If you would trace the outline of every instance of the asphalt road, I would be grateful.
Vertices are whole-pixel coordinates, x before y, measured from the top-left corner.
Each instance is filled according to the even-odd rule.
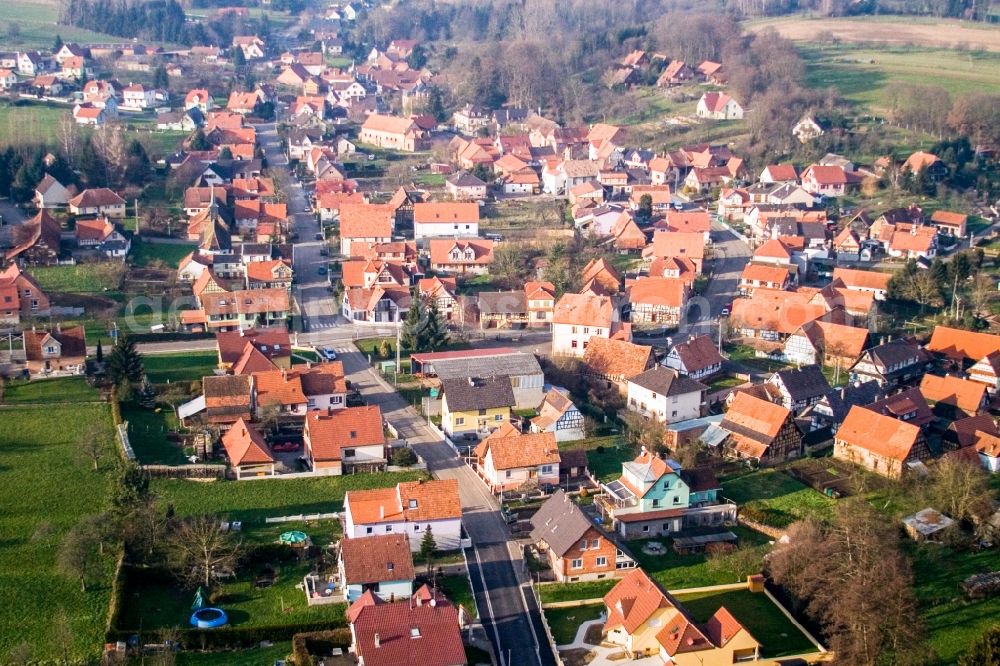
[[[435,478],[457,478],[463,512],[463,524],[474,545],[467,553],[476,601],[482,623],[494,647],[501,666],[550,666],[556,663],[544,637],[539,612],[534,602],[520,553],[499,511],[499,505],[473,470],[459,458],[455,452],[429,428],[425,420],[414,411],[399,394],[372,369],[366,358],[351,345],[341,345],[337,350],[348,378],[362,393],[368,403],[380,405],[384,417],[427,463]]]
[[[271,172],[282,172],[282,182],[289,184],[285,189],[286,203],[293,230],[298,234],[299,241],[294,245],[293,264],[295,279],[294,295],[303,324],[303,331],[318,331],[335,327],[348,323],[339,313],[338,306],[330,293],[328,276],[319,274],[320,267],[327,267],[327,257],[320,255],[325,242],[315,238],[322,231],[315,215],[307,211],[308,197],[290,169],[283,144],[274,123],[257,125],[258,138],[263,148]]]

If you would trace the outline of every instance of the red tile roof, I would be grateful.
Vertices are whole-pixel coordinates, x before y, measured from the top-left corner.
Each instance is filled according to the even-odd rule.
[[[378,406],[349,407],[340,411],[328,412],[316,410],[308,413],[306,419],[305,430],[311,442],[313,459],[320,461],[341,461],[341,449],[346,448],[379,445],[384,446],[386,441],[384,436],[382,415]]]
[[[856,448],[867,450],[881,457],[894,459],[903,462],[908,459],[920,435],[920,428],[912,424],[887,416],[875,413],[859,406],[853,406],[834,437],[838,441],[842,441]]]
[[[403,665],[434,666],[463,666],[467,664],[460,626],[458,610],[447,599],[424,586],[411,599],[390,603],[379,600],[368,592],[348,609],[348,616],[356,639],[354,647],[366,666],[399,666]]]
[[[255,427],[247,423],[243,418],[239,418],[232,427],[223,435],[222,442],[232,465],[237,466],[249,464],[263,464],[275,462],[264,438]]]
[[[954,360],[969,360],[977,362],[989,354],[1000,350],[1000,336],[987,333],[975,332],[941,326],[937,326],[932,333],[931,339],[925,347],[930,351],[942,354]]]
[[[925,374],[920,385],[920,391],[927,400],[952,406],[957,408],[969,414],[974,414],[982,407],[986,394],[986,385],[982,383],[951,376],[940,377],[935,375]]]

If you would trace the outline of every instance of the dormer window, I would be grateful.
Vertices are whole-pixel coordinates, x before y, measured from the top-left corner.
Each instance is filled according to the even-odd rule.
[[[410,637],[416,639],[414,638],[419,638],[421,635],[420,629],[417,627],[412,627],[410,630]]]
[[[356,431],[351,430],[349,436],[351,440],[356,439],[357,435]]]
[[[410,499],[408,503],[409,508],[412,509],[416,509],[418,506],[418,500],[416,499]]]

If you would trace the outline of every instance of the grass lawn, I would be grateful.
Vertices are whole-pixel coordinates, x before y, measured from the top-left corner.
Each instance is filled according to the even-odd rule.
[[[677,554],[669,547],[664,555],[649,555],[643,552],[642,548],[646,541],[656,541],[666,544],[670,541],[664,538],[655,538],[648,540],[628,541],[629,550],[643,569],[668,590],[734,583],[742,581],[723,571],[716,571],[709,567],[707,555],[703,554]],[[759,545],[767,542],[766,537],[746,528],[738,527],[719,528],[719,531],[727,530],[739,535],[742,544]]]
[[[938,663],[952,663],[989,627],[996,624],[1000,613],[1000,597],[968,601],[964,597],[958,584],[971,574],[1000,569],[996,550],[955,552],[947,548],[931,544],[918,545],[908,541],[903,545],[912,557],[916,593],[922,616],[926,624],[928,645],[937,653]]]
[[[199,381],[205,376],[211,375],[218,364],[218,354],[213,350],[160,354],[143,354],[143,360],[150,383],[161,383],[182,381],[186,382]]]
[[[373,474],[361,474],[312,478],[200,482],[181,479],[154,479],[150,485],[165,503],[172,503],[179,516],[217,514],[246,522],[262,522],[265,517],[307,513],[340,511],[346,491],[395,486],[398,482],[415,480],[426,477],[422,472],[410,471]]]
[[[0,661],[5,661],[10,650],[22,643],[30,644],[32,660],[54,662],[61,656],[61,646],[56,638],[53,619],[59,609],[65,610],[74,639],[69,650],[72,661],[96,661],[104,635],[104,625],[110,598],[110,582],[113,564],[110,558],[105,563],[102,580],[82,592],[78,583],[58,576],[55,571],[56,554],[64,534],[84,516],[104,511],[108,489],[107,462],[101,472],[94,472],[88,463],[77,460],[74,424],[105,423],[109,446],[113,436],[109,405],[61,404],[56,414],[51,406],[25,406],[0,410],[0,507],[0,589],[4,590],[4,603],[0,613]]]
[[[781,611],[764,593],[754,593],[747,590],[699,593],[676,596],[697,622],[705,622],[723,605],[746,627],[750,634],[762,644],[761,655],[766,658],[774,658],[812,652],[816,649],[814,645]]]
[[[738,386],[746,382],[735,377],[725,376],[720,376],[713,379],[707,384],[710,392],[714,392]]]
[[[73,293],[94,293],[110,291],[118,288],[122,280],[123,269],[121,265],[110,262],[80,264],[69,266],[40,266],[32,268],[31,273],[35,278],[41,288],[46,291]]]
[[[396,341],[395,337],[377,337],[356,340],[354,344],[361,353],[365,355],[371,355],[373,361],[389,360],[395,361]],[[463,350],[471,348],[469,342],[453,340],[439,351],[444,351]],[[378,353],[383,341],[389,342],[391,348],[391,352],[388,358],[382,358]],[[404,371],[408,368],[407,364],[402,362],[409,359],[410,352],[404,348],[400,353],[401,365]]]
[[[161,265],[175,269],[180,260],[194,249],[197,245],[180,244],[152,243],[137,237],[132,242],[130,258],[135,266],[143,267]]]
[[[346,604],[308,606],[303,592],[295,587],[311,569],[311,563],[300,564],[294,560],[273,566],[277,574],[276,584],[266,588],[255,588],[254,581],[257,571],[247,571],[238,576],[236,580],[219,584],[213,603],[225,609],[231,626],[278,626],[313,621],[329,621],[332,626],[344,626]],[[129,572],[119,626],[123,630],[151,630],[173,627],[187,628],[194,592],[168,577],[144,577],[136,572]]]
[[[632,448],[625,445],[623,438],[618,435],[603,437],[594,437],[586,439],[560,443],[560,448],[564,450],[578,450],[582,449],[587,451],[588,464],[590,471],[602,481],[611,481],[621,476],[622,463],[635,457],[636,453]]]
[[[221,663],[230,666],[264,666],[283,659],[291,654],[291,642],[280,642],[266,648],[255,648],[237,651],[215,652],[181,652],[177,654],[176,662],[177,666],[216,666]]]
[[[544,613],[555,641],[557,645],[564,645],[572,643],[580,626],[586,621],[599,619],[604,610],[603,604],[594,604],[575,607],[545,609]]]
[[[129,441],[140,463],[147,464],[156,464],[179,465],[187,462],[180,447],[166,439],[167,430],[176,429],[178,425],[175,414],[169,406],[161,406],[158,412],[132,403],[122,403],[121,408],[123,421],[128,421]]]
[[[542,604],[566,601],[588,599],[600,599],[617,584],[615,579],[591,581],[575,583],[561,583],[545,584],[537,587]]]
[[[784,473],[776,470],[761,470],[722,482],[722,495],[738,504],[744,512],[754,519],[776,527],[786,527],[797,520],[810,516],[826,518],[831,515],[835,501],[808,487]]]
[[[477,610],[470,582],[466,575],[459,574],[442,576],[436,580],[439,587],[444,594],[456,607],[460,605],[464,607],[467,613],[472,617],[478,617]],[[421,568],[418,564],[417,569],[418,576],[421,572]],[[427,571],[424,566],[423,571]]]
[[[28,381],[13,381],[7,384],[5,388],[3,403],[8,405],[30,403],[42,403],[47,404],[55,402],[64,403],[94,402],[100,400],[100,395],[98,391],[87,383],[83,377],[67,377],[65,378],[44,379]]]

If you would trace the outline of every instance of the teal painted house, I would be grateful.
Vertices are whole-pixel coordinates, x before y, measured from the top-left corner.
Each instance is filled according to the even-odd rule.
[[[659,457],[644,448],[638,457],[622,464],[622,475],[616,480],[602,486],[602,495],[595,500],[599,510],[621,536],[630,539],[672,535],[688,527],[736,523],[736,505],[730,502],[719,502],[719,485],[709,469],[684,470],[676,461]]]
[[[385,601],[408,598],[412,595],[415,575],[408,537],[404,534],[385,534],[341,540],[338,564],[342,592],[349,602],[353,602],[368,590]]]

